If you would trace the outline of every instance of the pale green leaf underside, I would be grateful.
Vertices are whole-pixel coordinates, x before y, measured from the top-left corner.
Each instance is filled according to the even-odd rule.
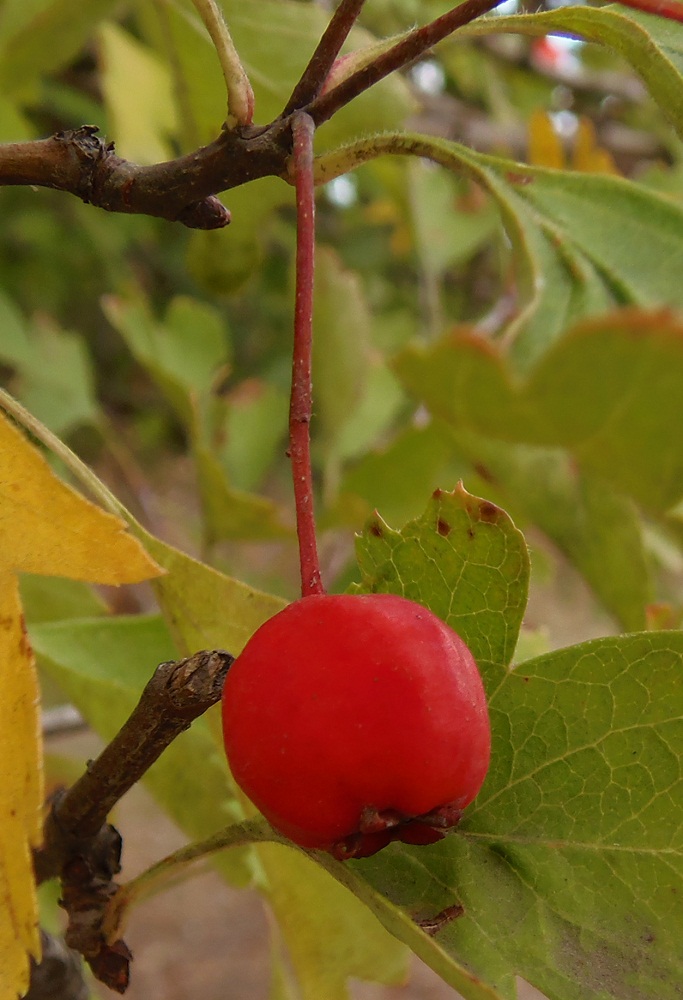
[[[683,887],[683,685],[682,680],[683,632],[661,632],[597,640],[528,661],[504,677],[490,701],[494,737],[491,769],[483,790],[461,825],[461,832],[431,849],[395,847],[354,866],[374,887],[411,912],[436,912],[457,901],[465,906],[465,915],[438,934],[440,946],[508,997],[515,972],[536,985],[553,1000],[673,1000],[679,996],[683,973],[683,907],[679,904]]]

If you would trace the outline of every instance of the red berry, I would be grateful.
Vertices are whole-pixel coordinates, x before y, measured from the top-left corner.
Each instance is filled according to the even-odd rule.
[[[475,798],[487,772],[490,750],[490,726],[482,681],[470,651],[460,637],[426,608],[394,594],[308,596],[291,604],[260,627],[230,668],[222,695],[225,751],[235,780],[275,828],[303,847],[326,849],[339,857],[368,856],[396,838],[412,844],[432,843],[459,820],[462,810]]]

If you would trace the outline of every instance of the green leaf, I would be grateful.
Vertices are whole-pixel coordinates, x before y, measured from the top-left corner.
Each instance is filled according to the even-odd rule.
[[[215,309],[190,297],[178,296],[172,299],[163,320],[157,320],[141,294],[125,298],[110,295],[103,298],[103,309],[110,322],[125,340],[133,355],[150,374],[175,410],[179,418],[188,430],[194,431],[201,412],[202,417],[212,396],[215,383],[228,368],[230,347],[223,319]]]
[[[282,0],[259,0],[258,8],[235,0],[223,0],[222,8],[233,39],[254,89],[256,120],[264,124],[277,117],[298,80],[329,20],[328,16],[315,5]],[[192,115],[202,142],[216,136],[225,117],[224,97],[225,90],[217,60],[207,33],[188,2],[174,0],[163,9],[166,23],[163,27],[148,17],[143,21],[149,38],[153,38],[161,53],[167,54],[170,43],[177,59],[181,79],[175,83],[187,106],[183,113]],[[398,127],[415,106],[406,83],[394,75],[361,96],[320,130],[320,139],[329,147],[360,133]],[[372,43],[373,37],[358,27],[351,33],[349,45],[355,48]]]
[[[195,443],[194,454],[197,467],[199,489],[203,507],[205,539],[209,545],[222,540],[248,541],[293,538],[294,528],[274,501],[233,488],[229,485],[225,471],[216,457],[203,445]]]
[[[467,175],[481,185],[497,202],[512,246],[517,272],[519,310],[504,332],[517,372],[526,372],[572,321],[603,312],[613,305],[661,306],[662,301],[673,307],[683,305],[683,284],[677,279],[683,258],[683,205],[618,177],[535,168],[475,152],[455,143],[412,134],[400,134],[366,140],[318,160],[317,179],[322,182],[385,152],[428,157],[447,168]]]
[[[108,23],[101,26],[98,33],[101,59],[100,78],[111,132],[115,141],[119,155],[139,163],[148,164],[170,159],[173,154],[169,140],[176,127],[177,115],[169,72],[154,52],[116,24]]]
[[[493,730],[492,765],[481,793],[465,816],[458,833],[432,848],[393,847],[352,867],[378,891],[410,912],[436,912],[459,901],[466,912],[438,933],[440,947],[506,996],[514,997],[513,974],[521,975],[554,1000],[675,1000],[683,974],[680,941],[683,935],[683,785],[680,763],[683,747],[681,664],[683,632],[661,632],[596,640],[530,660],[505,676],[489,701]],[[467,998],[479,995],[458,986]]]
[[[38,624],[72,618],[94,617],[107,614],[109,609],[104,601],[93,587],[83,581],[21,573],[20,582],[21,601],[28,624]]]
[[[159,616],[118,617],[67,621],[38,625],[31,629],[30,638],[41,665],[104,740],[110,741],[135,707],[143,687],[159,663],[176,657],[176,652],[168,630]],[[143,780],[158,802],[190,838],[201,838],[244,816],[233,797],[226,764],[211,735],[206,718],[194,721],[191,728],[176,739],[147,773]],[[214,861],[225,877],[242,884],[250,881],[253,874],[247,851],[222,852]]]
[[[543,13],[478,19],[458,31],[458,39],[502,32],[508,32],[539,36],[554,32],[576,36],[604,45],[625,58],[640,76],[662,111],[681,136],[683,136],[683,26],[674,21],[612,5],[596,8],[586,6],[573,5]]]
[[[225,649],[234,655],[238,654],[251,636],[262,623],[283,608],[287,602],[280,598],[254,589],[235,579],[227,576],[153,537],[133,522],[131,529],[139,537],[148,553],[167,571],[167,575],[155,581],[155,589],[164,617],[178,647],[186,654],[202,649]]]
[[[457,482],[467,470],[467,464],[455,458],[452,436],[442,422],[434,420],[425,427],[410,427],[403,429],[384,449],[368,453],[346,471],[341,484],[338,508],[340,517],[349,510],[349,523],[367,518],[375,508],[382,511],[383,517],[393,523],[401,523],[418,515],[423,510],[425,494],[434,491],[440,484]]]
[[[187,297],[177,297],[172,299],[163,322],[157,322],[141,295],[126,299],[108,295],[103,302],[103,308],[108,319],[125,340],[134,356],[151,374],[187,428],[194,426],[198,401],[209,394],[220,368],[228,362],[229,346],[223,321],[219,313],[209,306]]]
[[[683,496],[683,384],[683,326],[669,314],[626,311],[574,327],[541,359],[524,385],[515,379],[502,355],[476,335],[460,332],[429,346],[415,346],[401,353],[395,366],[406,387],[438,414],[457,428],[472,430],[501,440],[567,448],[584,468],[654,511],[664,511]]]
[[[407,950],[385,930],[370,911],[353,895],[301,853],[278,845],[258,845],[259,859],[264,868],[267,886],[265,893],[277,919],[297,981],[301,1000],[348,1000],[347,983],[350,978],[390,984],[403,983],[407,970]]]
[[[370,315],[358,274],[344,268],[336,254],[328,248],[320,247],[316,255],[315,296],[313,324],[313,367],[315,374],[315,398],[316,424],[326,452],[334,445],[343,427],[366,394],[370,361]]]
[[[70,0],[4,0],[0,25],[0,86],[5,95],[22,91],[45,74],[66,65],[73,60],[98,23],[120,5],[120,0],[90,0],[86,3],[74,3]]]
[[[411,221],[416,249],[423,267],[428,274],[440,277],[449,268],[466,262],[492,238],[499,224],[498,215],[489,204],[484,203],[470,210],[458,210],[462,195],[463,182],[458,182],[446,172],[437,170],[423,160],[414,160],[409,163],[408,178]]]
[[[96,425],[99,420],[99,408],[95,398],[94,381],[91,359],[84,340],[79,334],[61,330],[53,321],[43,317],[30,324],[24,324],[18,313],[5,302],[4,317],[9,320],[0,343],[0,357],[16,370],[14,390],[28,409],[54,432],[63,436],[84,425]]]
[[[410,522],[399,531],[390,528],[376,514],[367,524],[357,543],[357,553],[362,576],[361,591],[366,592],[393,592],[424,604],[445,621],[464,639],[480,666],[509,664],[513,654],[526,603],[529,569],[528,553],[524,539],[504,511],[488,501],[471,495],[460,484],[451,494],[437,489],[422,517]]]
[[[572,562],[593,589],[596,595],[627,631],[644,629],[646,622],[645,608],[652,597],[650,576],[638,511],[631,500],[616,493],[597,476],[580,471],[570,456],[563,450],[504,443],[462,430],[452,432],[458,453],[468,457],[492,499],[505,507],[515,519],[530,520],[546,534]]]
[[[291,535],[293,529],[273,501],[234,488],[228,480],[226,467],[222,464],[220,440],[227,428],[229,409],[224,401],[214,394],[213,387],[222,368],[227,367],[228,349],[222,316],[211,307],[187,297],[177,297],[172,300],[163,323],[157,322],[142,299],[122,300],[109,295],[103,304],[108,318],[125,339],[136,357],[150,373],[173,406],[188,432],[196,465],[199,488],[203,506],[205,539],[210,544],[224,539],[243,540],[285,538]]]
[[[227,410],[225,426],[225,441],[222,451],[222,458],[231,480],[240,489],[249,490],[259,486],[275,457],[284,453],[288,424],[288,393],[263,380],[253,378],[245,380],[226,399]]]

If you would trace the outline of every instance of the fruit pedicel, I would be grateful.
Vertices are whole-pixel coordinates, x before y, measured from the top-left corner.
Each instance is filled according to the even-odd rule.
[[[304,113],[294,117],[292,165],[297,197],[297,256],[293,364],[289,435],[303,596],[267,621],[255,632],[228,672],[222,700],[225,749],[234,778],[275,829],[303,847],[326,850],[339,859],[370,856],[395,840],[413,844],[432,844],[458,823],[463,810],[476,796],[487,773],[490,751],[490,727],[484,689],[475,661],[462,639],[429,610],[402,597],[388,594],[326,595],[321,581],[314,519],[309,427],[312,414],[311,372],[314,245],[313,121]]]

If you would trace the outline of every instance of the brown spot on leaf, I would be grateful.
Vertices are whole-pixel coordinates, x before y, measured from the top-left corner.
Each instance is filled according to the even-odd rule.
[[[430,936],[435,935],[453,920],[463,915],[464,911],[464,907],[459,904],[454,904],[445,908],[434,916],[430,918],[420,919],[415,921],[423,931]]]
[[[383,532],[382,528],[379,523],[375,522],[371,522],[369,526],[369,531],[373,536],[378,537],[383,537]]]
[[[437,530],[440,535],[447,537],[450,533],[452,529],[450,524],[442,518],[439,518],[437,522]]]
[[[495,522],[498,518],[501,512],[499,508],[494,504],[488,501],[482,501],[479,505],[479,516],[482,521],[489,522]]]
[[[432,496],[433,500],[439,500],[443,497],[444,493],[443,489],[437,488],[433,491]]]

